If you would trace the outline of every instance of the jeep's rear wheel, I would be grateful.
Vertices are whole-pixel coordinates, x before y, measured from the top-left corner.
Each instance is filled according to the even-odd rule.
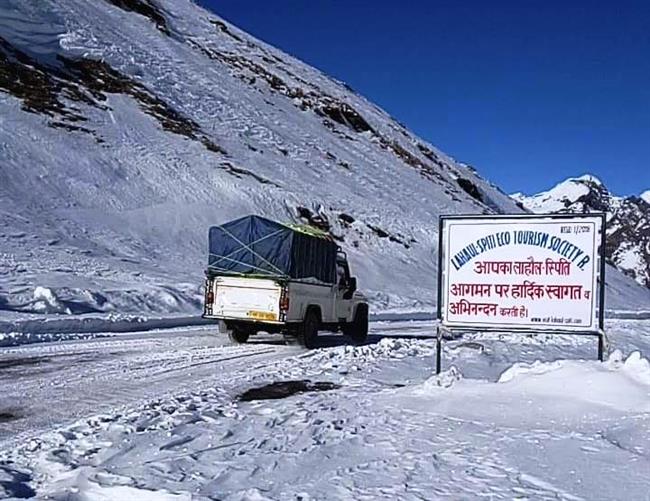
[[[233,343],[238,344],[242,344],[247,342],[250,334],[249,332],[236,328],[232,328],[228,333],[229,338]]]
[[[320,327],[320,316],[316,309],[309,309],[305,318],[298,330],[298,340],[300,344],[309,349],[314,349],[317,345],[317,338]]]
[[[367,341],[368,331],[368,309],[366,305],[358,305],[353,322],[345,324],[342,328],[343,333],[351,339],[355,344],[362,344]]]

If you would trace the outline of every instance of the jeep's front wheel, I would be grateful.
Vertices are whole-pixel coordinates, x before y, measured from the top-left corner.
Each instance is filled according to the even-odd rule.
[[[298,339],[301,345],[309,349],[316,348],[318,332],[320,328],[320,316],[316,310],[309,309],[304,320],[301,324],[298,330]]]
[[[367,341],[368,331],[368,307],[365,305],[359,305],[356,310],[353,322],[345,324],[342,328],[343,333],[351,339],[355,344],[362,344]]]

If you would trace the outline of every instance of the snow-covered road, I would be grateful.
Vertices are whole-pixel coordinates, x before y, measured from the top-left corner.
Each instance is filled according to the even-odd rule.
[[[0,349],[0,446],[5,442],[9,445],[81,418],[110,411],[116,407],[128,405],[214,384],[215,378],[226,380],[246,371],[252,364],[258,369],[277,360],[302,353],[303,349],[297,346],[288,346],[280,336],[260,335],[252,338],[250,343],[237,346],[229,343],[227,336],[216,334],[216,326],[208,326],[118,335],[54,343],[41,343]],[[402,322],[390,323],[376,322],[371,328],[370,341],[376,343],[383,337],[393,335],[431,335],[434,326],[427,322]],[[321,333],[321,345],[325,347],[339,346],[349,342],[344,337]]]
[[[374,322],[367,346],[348,346],[340,336],[324,336],[322,349],[306,351],[269,335],[244,346],[231,346],[204,327],[117,336],[110,338],[10,348],[0,351],[1,404],[0,496],[36,495],[56,499],[474,499],[482,496],[491,499],[650,499],[650,363],[650,321],[620,320],[607,323],[614,354],[606,364],[597,363],[595,339],[564,336],[509,336],[474,334],[445,343],[442,377],[432,377],[435,348],[432,322]]]
[[[0,442],[21,441],[25,435],[48,430],[87,416],[107,412],[118,406],[132,404],[199,387],[208,379],[223,377],[265,360],[271,361],[296,353],[300,348],[283,345],[280,339],[261,336],[252,343],[239,346],[230,345],[226,336],[215,335],[213,327],[169,330],[59,343],[34,344],[0,350],[0,417]]]

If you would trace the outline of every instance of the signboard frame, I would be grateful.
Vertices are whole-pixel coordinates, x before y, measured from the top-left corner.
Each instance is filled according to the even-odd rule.
[[[606,242],[606,213],[562,213],[560,214],[516,214],[480,215],[466,214],[444,215],[439,216],[438,241],[438,272],[437,295],[437,317],[438,321],[437,334],[438,343],[437,360],[437,373],[440,373],[440,357],[442,334],[443,329],[450,332],[505,332],[535,334],[589,335],[598,336],[598,352],[599,360],[603,361],[604,341],[605,286],[605,277],[606,263],[604,254]],[[594,262],[595,280],[593,294],[595,300],[597,326],[591,329],[575,329],[549,328],[537,329],[533,326],[489,326],[449,325],[443,323],[443,305],[448,299],[443,288],[448,271],[445,266],[448,262],[445,253],[445,225],[450,221],[476,221],[523,220],[538,222],[583,219],[600,219],[600,242],[596,246],[596,256],[598,262]]]

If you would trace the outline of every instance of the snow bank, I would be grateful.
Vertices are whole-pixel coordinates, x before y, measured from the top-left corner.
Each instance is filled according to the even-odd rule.
[[[319,349],[311,355],[312,359],[316,359],[320,360],[319,366],[323,368],[339,363],[346,362],[358,362],[363,364],[375,361],[381,359],[404,359],[411,357],[430,356],[433,352],[435,347],[430,340],[426,341],[414,339],[394,338],[383,338],[379,342],[360,346],[348,345],[338,347],[331,349]]]
[[[496,385],[509,385],[509,391],[517,394],[524,398],[538,398],[549,401],[554,401],[556,406],[566,405],[567,410],[580,406],[579,402],[585,405],[605,406],[618,411],[639,412],[650,412],[650,365],[647,359],[641,357],[640,352],[634,352],[623,362],[621,352],[617,351],[610,356],[607,362],[602,364],[594,361],[578,361],[564,360],[546,363],[537,361],[532,364],[515,364],[501,375]]]
[[[16,314],[0,317],[0,347],[83,338],[95,337],[112,333],[121,333],[215,324],[214,321],[201,318],[200,314],[192,315],[162,316],[155,317],[149,316],[112,313],[105,315],[90,314],[82,315],[22,315]],[[326,357],[343,357],[347,359],[384,356],[403,357],[409,355],[409,341],[404,340],[397,342],[387,339],[375,345],[340,348],[344,352],[328,351]],[[431,313],[426,312],[412,313],[379,313],[370,315],[370,321],[397,321],[428,320],[433,318]]]
[[[91,313],[106,313],[119,312],[123,314],[190,314],[200,311],[203,299],[202,289],[199,283],[177,283],[172,286],[158,283],[136,283],[120,282],[118,285],[101,281],[82,282],[73,277],[64,277],[59,285],[22,285],[5,293],[0,288],[0,314],[4,315],[8,312],[45,315],[81,315]]]
[[[439,387],[448,388],[450,387],[463,378],[462,374],[456,367],[452,366],[449,370],[443,371],[439,374],[426,380],[420,387],[413,390],[417,393],[422,393],[426,394],[430,389]]]
[[[68,501],[104,501],[127,500],[150,501],[189,501],[193,498],[190,493],[175,494],[163,489],[156,490],[143,488],[136,486],[131,478],[107,473],[95,473],[92,468],[83,466],[69,472],[62,474],[45,493],[49,499],[64,499]]]
[[[624,361],[621,350],[616,350],[609,356],[607,361],[602,364],[590,361],[559,360],[552,362],[546,362],[536,361],[531,364],[519,363],[513,364],[510,368],[503,372],[499,378],[497,383],[519,383],[529,380],[541,380],[554,378],[570,380],[591,380],[594,374],[607,374],[607,372],[619,373],[650,388],[650,362],[637,351],[633,352]],[[586,375],[587,377],[575,378],[574,375]],[[562,385],[565,390],[567,385]]]
[[[442,415],[456,419],[467,419],[487,421],[499,426],[513,427],[518,429],[551,427],[555,430],[579,429],[594,432],[594,416],[605,417],[615,421],[625,415],[650,413],[650,363],[636,351],[623,360],[620,352],[614,352],[607,362],[563,360],[548,362],[516,363],[501,374],[497,381],[463,378],[454,368],[415,387],[398,390],[400,405],[414,411]]]
[[[104,334],[134,332],[156,329],[164,329],[207,324],[212,323],[198,316],[152,317],[113,314],[106,316],[96,316],[80,315],[49,317],[39,318],[35,316],[10,320],[0,321],[0,347],[14,346],[26,344],[92,337]]]
[[[634,319],[641,320],[650,319],[650,310],[625,311],[621,310],[606,310],[606,318],[621,319]]]
[[[620,350],[617,350],[609,357],[608,364],[613,370],[622,370],[627,376],[643,385],[650,386],[650,363],[647,359],[642,357],[641,353],[638,351],[632,352],[624,362],[623,360],[623,356]]]

